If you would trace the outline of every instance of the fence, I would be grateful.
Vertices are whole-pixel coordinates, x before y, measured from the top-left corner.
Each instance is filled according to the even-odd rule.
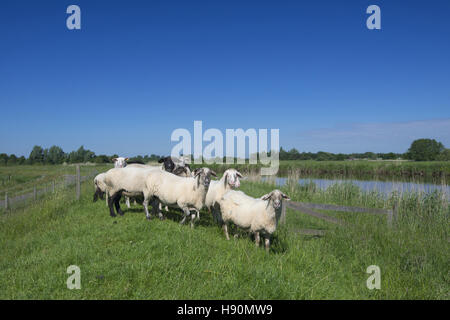
[[[35,201],[41,196],[48,193],[52,193],[58,190],[66,189],[70,187],[75,186],[75,196],[77,200],[80,199],[81,193],[81,183],[91,178],[98,174],[96,170],[91,171],[87,176],[81,176],[80,171],[80,167],[81,166],[77,165],[75,175],[62,175],[62,181],[53,181],[45,186],[34,186],[33,191],[12,197],[8,195],[8,192],[5,193],[4,199],[0,200],[0,208],[3,208],[7,210],[12,208],[12,207],[27,201]]]

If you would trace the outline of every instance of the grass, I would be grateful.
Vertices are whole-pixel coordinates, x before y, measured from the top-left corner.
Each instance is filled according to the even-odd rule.
[[[60,191],[23,209],[0,213],[0,299],[449,299],[449,207],[438,195],[393,195],[389,200],[366,194],[349,185],[323,191],[311,185],[305,187],[289,184],[281,189],[295,200],[384,207],[389,206],[395,201],[399,207],[399,219],[393,229],[387,228],[385,217],[327,212],[350,223],[351,227],[341,228],[288,209],[286,225],[278,228],[275,234],[271,251],[267,253],[261,248],[256,248],[244,231],[239,238],[226,241],[219,227],[214,224],[209,214],[202,211],[200,221],[194,229],[178,225],[181,215],[172,210],[165,221],[146,220],[141,206],[132,207],[123,217],[111,218],[103,201],[92,203],[92,183],[83,183],[81,201],[75,201],[72,190]],[[81,267],[81,290],[70,290],[66,288],[67,268],[70,264]],[[241,189],[252,196],[261,196],[274,188],[272,184],[243,181]],[[368,290],[366,267],[377,264],[381,269],[381,290]],[[298,228],[312,228],[328,230],[324,237],[301,236],[292,231]]]

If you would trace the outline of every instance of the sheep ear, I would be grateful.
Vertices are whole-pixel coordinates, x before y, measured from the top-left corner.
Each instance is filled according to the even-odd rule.
[[[291,200],[286,194],[282,193],[281,192],[282,197],[287,201],[290,201]]]
[[[217,177],[217,174],[212,170],[210,170],[211,175],[215,177]]]
[[[202,168],[198,168],[194,170],[194,177],[196,177],[200,174],[203,169]]]
[[[158,161],[158,163],[163,163],[164,162],[164,158],[160,158]]]
[[[185,172],[185,168],[183,167],[179,167],[175,169],[172,173],[176,175],[178,175],[184,172]]]
[[[128,156],[126,159],[125,157],[125,161],[128,161],[129,160]]]
[[[112,161],[115,162],[117,161],[117,158],[113,158]]]
[[[242,174],[240,172],[236,171],[236,175],[240,178],[243,178]]]
[[[269,193],[265,195],[264,195],[259,199],[263,200],[267,200],[272,196],[272,192],[270,193]]]

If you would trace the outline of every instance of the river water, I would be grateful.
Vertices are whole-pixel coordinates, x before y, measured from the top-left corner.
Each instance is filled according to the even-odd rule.
[[[315,183],[318,188],[325,189],[334,184],[351,183],[357,186],[364,191],[376,191],[383,194],[388,195],[395,191],[400,193],[407,192],[430,193],[436,190],[445,194],[446,198],[450,200],[450,186],[445,184],[398,181],[386,181],[366,180],[362,180],[347,178],[311,178],[310,177],[297,179],[299,184],[304,185],[311,182]],[[276,177],[275,180],[276,185],[281,186],[285,185],[288,181],[288,177]],[[273,179],[263,177],[262,181],[269,181]]]

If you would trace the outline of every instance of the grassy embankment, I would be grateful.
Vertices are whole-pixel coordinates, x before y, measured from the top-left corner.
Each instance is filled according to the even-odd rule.
[[[365,214],[328,213],[347,222],[348,227],[335,227],[327,223],[288,209],[286,226],[277,229],[271,253],[255,247],[245,232],[236,240],[226,241],[221,231],[212,221],[209,214],[202,211],[200,220],[195,229],[178,225],[181,215],[172,210],[165,221],[146,220],[141,206],[134,207],[122,217],[111,218],[103,201],[92,203],[92,183],[83,183],[81,201],[75,201],[72,190],[60,191],[23,209],[18,209],[8,213],[0,212],[0,299],[29,299],[33,298],[68,299],[129,299],[335,299],[449,299],[449,207],[438,194],[425,195],[405,194],[385,200],[381,195],[364,193],[348,184],[321,191],[313,185],[300,186],[291,182],[282,189],[295,200],[381,207],[388,207],[396,200],[399,208],[399,219],[393,229],[387,228],[385,217]],[[369,290],[366,286],[366,267],[377,264],[381,269],[381,290]],[[66,289],[66,270],[69,265],[78,265],[81,269],[81,290]],[[254,196],[260,196],[275,187],[269,184],[243,181],[242,190]],[[328,229],[324,237],[300,236],[293,231],[300,228]]]

